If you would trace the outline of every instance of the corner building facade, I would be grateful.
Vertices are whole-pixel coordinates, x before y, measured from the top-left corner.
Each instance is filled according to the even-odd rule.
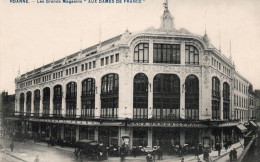
[[[165,149],[172,144],[188,145],[193,146],[201,142],[205,147],[214,148],[216,141],[224,142],[230,138],[238,140],[241,134],[240,130],[235,127],[240,123],[235,115],[233,98],[234,94],[234,88],[235,67],[232,63],[232,59],[226,57],[212,46],[206,32],[203,37],[192,33],[185,29],[176,30],[174,26],[174,19],[168,8],[167,0],[164,4],[164,12],[161,18],[161,25],[159,29],[152,28],[136,33],[126,32],[120,35],[83,50],[22,75],[16,79],[16,113],[14,119],[20,118],[17,122],[23,133],[43,138],[47,138],[51,136],[64,141],[74,142],[83,139],[97,140],[107,145],[121,145],[123,136],[129,136],[129,146],[154,146],[159,144]]]

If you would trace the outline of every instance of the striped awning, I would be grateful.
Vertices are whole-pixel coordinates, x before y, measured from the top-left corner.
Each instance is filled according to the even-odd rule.
[[[237,128],[243,133],[247,131],[247,129],[243,124],[239,124],[238,126],[237,124]]]

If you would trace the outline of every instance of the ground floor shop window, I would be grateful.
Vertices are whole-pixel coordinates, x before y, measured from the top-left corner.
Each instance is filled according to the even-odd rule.
[[[133,128],[133,146],[141,146],[146,147],[148,144],[148,128]]]
[[[153,136],[152,134],[153,140],[153,146],[158,146],[158,145],[165,151],[170,153],[170,150],[172,150],[172,146],[175,145],[180,145],[180,129],[178,128],[153,128],[152,133],[153,131]]]
[[[114,146],[118,146],[118,134],[119,128],[117,127],[99,127],[98,134],[99,138],[98,136],[99,142],[104,144],[104,146],[108,146],[112,145]]]
[[[192,128],[188,129],[186,129],[185,132],[185,144],[188,144],[188,146],[193,147],[198,146],[199,142],[200,134],[200,130],[195,128],[194,129]]]
[[[76,140],[76,128],[77,127],[73,126],[67,125],[69,126],[65,126],[64,129],[64,140],[72,142],[75,142]]]

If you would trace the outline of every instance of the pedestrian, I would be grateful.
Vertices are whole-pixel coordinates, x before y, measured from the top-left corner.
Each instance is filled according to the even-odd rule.
[[[132,152],[134,157],[136,157],[137,153],[137,149],[136,146],[133,146]]]
[[[11,152],[13,152],[14,146],[14,142],[12,141],[11,145],[10,143]]]
[[[159,145],[157,151],[158,160],[163,160],[162,157],[163,153],[161,147]]]
[[[229,154],[230,162],[234,161],[233,160],[233,150],[231,150]]]
[[[181,162],[184,162],[184,157],[182,157]]]
[[[148,152],[147,156],[146,157],[147,162],[153,162],[153,156]]]
[[[124,142],[120,149],[120,160],[121,162],[125,161],[125,157],[127,152],[127,149],[125,144]]]
[[[199,156],[199,150],[198,146],[195,146],[195,151],[194,149],[195,157],[196,158],[200,157]]]
[[[207,149],[206,148],[203,155],[203,159],[207,162],[209,161],[209,153]]]
[[[35,162],[40,162],[39,156],[37,155],[34,161]]]
[[[221,145],[218,141],[216,144],[216,149],[218,152],[218,156],[220,156],[221,150]]]
[[[237,152],[235,148],[233,148],[233,160],[237,160]]]

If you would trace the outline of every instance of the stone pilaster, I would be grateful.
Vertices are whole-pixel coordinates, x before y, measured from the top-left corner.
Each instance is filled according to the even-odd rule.
[[[31,116],[34,116],[34,92],[32,92],[31,99]]]
[[[82,94],[81,88],[82,86],[81,81],[78,81],[77,84],[77,92],[76,107],[76,116],[78,119],[81,115],[81,92]]]
[[[96,85],[95,90],[95,109],[94,114],[95,118],[99,118],[101,114],[100,115],[101,109],[101,101],[100,97],[101,91],[101,81],[100,76],[99,76],[95,78],[95,87]]]
[[[66,115],[66,85],[63,85],[62,90],[62,116],[65,117]]]
[[[49,113],[51,118],[53,115],[53,95],[54,97],[53,87],[50,87],[50,112]]]
[[[40,94],[40,103],[39,112],[39,116],[42,116],[43,110],[43,89],[41,89]]]

